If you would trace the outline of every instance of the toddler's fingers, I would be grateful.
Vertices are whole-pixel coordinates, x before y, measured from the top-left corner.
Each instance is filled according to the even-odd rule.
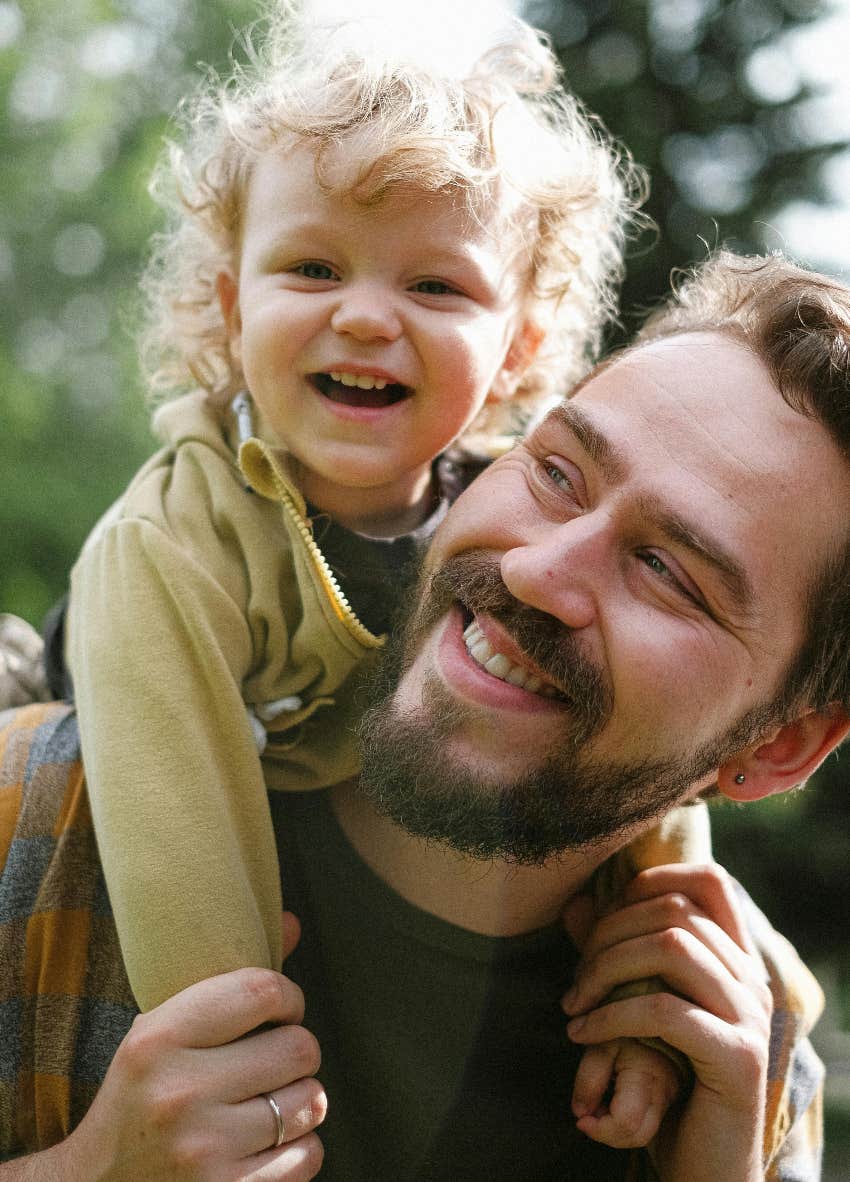
[[[627,1149],[642,1148],[648,1145],[656,1135],[666,1111],[651,1102],[643,1111],[641,1118],[636,1127],[624,1127],[621,1121],[610,1112],[600,1116],[588,1115],[577,1120],[577,1128],[589,1138],[615,1149]]]
[[[575,1078],[572,1101],[572,1111],[577,1118],[598,1112],[613,1076],[614,1064],[622,1040],[615,1040],[611,1042],[588,1046],[584,1051]]]
[[[618,1040],[603,1046],[614,1048],[613,1064],[614,1092],[607,1107],[588,1112],[577,1121],[577,1127],[591,1138],[618,1149],[645,1147],[656,1135],[666,1113],[678,1094],[680,1078],[672,1062],[661,1053],[631,1040]]]

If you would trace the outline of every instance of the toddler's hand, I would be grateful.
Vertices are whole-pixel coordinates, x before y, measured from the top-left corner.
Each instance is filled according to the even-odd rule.
[[[580,1130],[592,1139],[618,1149],[645,1147],[656,1134],[666,1113],[679,1094],[682,1078],[672,1061],[661,1052],[632,1039],[623,1038],[586,1048],[579,1066],[574,1087],[572,1107]]]

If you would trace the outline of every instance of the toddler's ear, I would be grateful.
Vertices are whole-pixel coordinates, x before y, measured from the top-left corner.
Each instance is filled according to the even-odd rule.
[[[220,271],[216,278],[216,292],[230,342],[231,351],[236,355],[241,335],[241,316],[238,300],[238,285],[236,280],[229,271]]]
[[[512,397],[521,378],[534,359],[546,334],[545,328],[537,322],[529,319],[524,321],[513,338],[502,366],[495,378],[488,396],[488,401],[504,401]]]

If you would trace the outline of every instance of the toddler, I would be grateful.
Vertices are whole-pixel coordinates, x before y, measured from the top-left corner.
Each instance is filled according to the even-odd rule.
[[[263,48],[225,84],[212,84],[182,112],[182,146],[171,146],[157,189],[171,216],[144,278],[152,390],[167,394],[154,419],[163,445],[91,535],[73,571],[67,643],[96,833],[129,980],[143,1010],[194,982],[247,964],[281,968],[280,873],[265,792],[327,787],[355,775],[358,674],[380,647],[418,552],[483,455],[495,454],[589,365],[612,301],[626,222],[634,207],[636,178],[560,87],[553,57],[530,28],[514,17],[488,25],[478,8],[466,14],[480,44],[464,58],[450,11],[440,20],[441,50],[430,62],[420,30],[410,32],[414,50],[399,52],[384,26],[317,25],[286,2],[271,11]],[[651,1063],[656,1052],[633,1045]]]

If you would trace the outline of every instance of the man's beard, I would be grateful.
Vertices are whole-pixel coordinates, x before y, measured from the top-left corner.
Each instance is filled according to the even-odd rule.
[[[414,836],[442,843],[478,859],[502,859],[518,864],[538,864],[569,850],[590,849],[654,820],[693,793],[693,787],[766,725],[767,711],[753,710],[714,742],[698,750],[637,762],[590,759],[588,745],[612,715],[613,702],[604,678],[579,650],[574,635],[554,618],[516,601],[507,590],[493,561],[475,552],[455,556],[431,576],[408,623],[395,630],[384,659],[371,677],[369,706],[359,728],[362,756],[360,789],[375,807]],[[536,752],[526,772],[509,782],[496,781],[449,754],[449,743],[470,714],[470,708],[451,697],[436,676],[427,678],[421,688],[422,708],[416,716],[400,710],[394,700],[395,689],[424,638],[457,600],[474,613],[486,612],[499,622],[546,677],[565,691],[562,732],[547,752]]]

